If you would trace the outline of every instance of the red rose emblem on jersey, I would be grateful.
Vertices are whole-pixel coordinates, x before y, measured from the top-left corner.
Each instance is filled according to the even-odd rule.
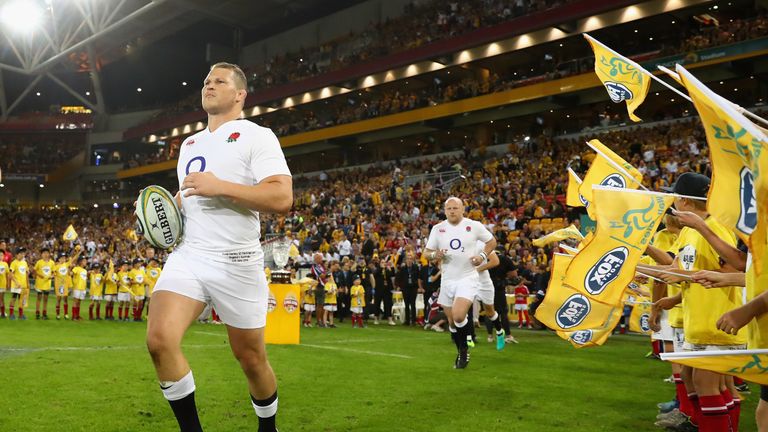
[[[240,133],[238,132],[234,132],[228,137],[227,141],[228,143],[235,142],[236,142],[240,135]]]
[[[471,231],[471,227],[469,226],[467,226],[466,229],[467,232],[470,232]]]
[[[193,145],[195,142],[195,140],[190,140],[186,142],[186,145],[189,146]]]

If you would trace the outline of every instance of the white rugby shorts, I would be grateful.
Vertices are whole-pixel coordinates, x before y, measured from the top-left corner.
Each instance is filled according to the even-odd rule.
[[[324,311],[335,312],[338,310],[336,304],[325,304],[323,307]]]
[[[21,294],[22,290],[21,288],[11,288],[10,291],[13,294]]]
[[[257,260],[245,262],[218,262],[187,248],[175,251],[170,255],[154,288],[153,292],[166,291],[176,293],[203,303],[211,303],[222,321],[226,324],[236,328],[248,329],[263,328],[266,324],[268,297],[269,290],[262,262]]]
[[[528,311],[529,309],[528,305],[526,304],[516,304],[518,303],[514,304],[513,310],[518,311]]]
[[[463,298],[472,301],[478,296],[479,285],[480,285],[479,275],[475,271],[475,274],[454,281],[450,281],[443,278],[441,284],[438,300],[438,304],[445,307],[452,307],[455,298]]]
[[[73,293],[73,298],[75,299],[84,300],[86,295],[86,291],[84,290],[74,290]]]
[[[317,309],[316,308],[315,304],[305,303],[303,305],[304,311],[309,312],[313,312]]]
[[[108,302],[115,302],[116,300],[116,295],[112,294],[108,294],[104,296],[104,299]]]
[[[660,316],[660,322],[661,330],[658,332],[654,332],[651,336],[651,340],[659,340],[667,342],[674,342],[674,332],[672,328],[669,323],[669,311],[663,309]]]
[[[351,313],[358,314],[362,314],[363,312],[363,307],[351,307],[350,309]]]
[[[90,298],[90,300],[95,301],[100,301],[102,300],[102,296],[91,295]]]
[[[486,305],[494,305],[494,287],[492,281],[480,279],[480,281],[476,299],[480,301]]]
[[[117,295],[117,301],[120,302],[130,302],[131,300],[131,293],[129,292],[119,292]]]

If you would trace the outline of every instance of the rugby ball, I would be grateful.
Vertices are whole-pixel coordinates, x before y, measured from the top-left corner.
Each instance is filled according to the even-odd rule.
[[[135,214],[138,220],[137,230],[152,246],[164,249],[168,249],[176,245],[183,234],[183,218],[172,194],[161,186],[151,185],[142,190],[136,202]]]

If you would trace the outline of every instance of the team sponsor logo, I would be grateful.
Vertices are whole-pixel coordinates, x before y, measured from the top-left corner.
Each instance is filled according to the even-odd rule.
[[[49,276],[51,273],[51,268],[49,267],[44,267],[42,268],[42,272],[45,276]]]
[[[285,308],[286,312],[291,313],[298,309],[299,305],[298,301],[296,297],[293,293],[288,293],[283,301],[283,307]]]
[[[579,194],[578,195],[579,200],[585,207],[589,205],[589,203],[583,195]]]
[[[572,333],[570,337],[573,342],[579,345],[583,345],[591,341],[593,337],[593,331],[589,329],[585,330],[582,330]]]
[[[611,250],[601,257],[599,261],[588,271],[584,281],[585,288],[588,293],[594,295],[599,295],[604,291],[608,284],[617,278],[623,265],[627,258],[628,254],[628,248],[621,246]]]
[[[67,272],[67,268],[62,266],[63,267],[59,267],[58,272],[61,276],[66,276]]]
[[[268,308],[268,313],[269,313],[273,312],[277,305],[277,303],[276,299],[274,295],[270,290],[269,292],[267,310]]]
[[[616,188],[626,188],[626,180],[619,174],[615,173],[610,175],[603,179],[600,183],[601,186]]]
[[[588,298],[581,294],[574,294],[568,298],[558,310],[556,313],[556,323],[563,329],[567,329],[572,328],[578,325],[584,320],[591,310],[591,304]]]
[[[740,171],[740,212],[737,224],[737,229],[746,235],[751,235],[755,228],[757,223],[757,211],[753,175],[749,169],[745,167]]]
[[[651,331],[650,325],[649,322],[649,318],[650,318],[648,313],[644,313],[640,316],[639,321],[639,325],[642,332],[646,333]]]
[[[193,139],[189,140],[185,143],[186,146],[190,146],[194,144],[195,142],[195,140]]]
[[[440,233],[445,233],[446,231],[445,229],[441,228],[437,231]]]
[[[633,99],[633,94],[631,90],[624,85],[619,83],[607,81],[604,84],[611,100],[615,103],[619,103],[623,101],[627,101]]]

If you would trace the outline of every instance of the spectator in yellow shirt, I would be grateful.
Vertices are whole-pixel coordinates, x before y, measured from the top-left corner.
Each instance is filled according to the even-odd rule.
[[[41,251],[41,258],[36,263],[34,268],[36,296],[36,319],[41,319],[40,305],[42,300],[42,319],[47,320],[47,305],[50,292],[52,288],[52,280],[54,272],[55,263],[51,258],[49,248],[43,248]]]
[[[22,291],[29,288],[28,276],[28,266],[25,260],[26,248],[20,246],[16,251],[16,255],[10,266],[11,280],[11,299],[9,309],[9,318],[15,321],[14,308],[17,298],[19,301],[19,320],[27,320],[23,313],[23,304],[20,299]]]

